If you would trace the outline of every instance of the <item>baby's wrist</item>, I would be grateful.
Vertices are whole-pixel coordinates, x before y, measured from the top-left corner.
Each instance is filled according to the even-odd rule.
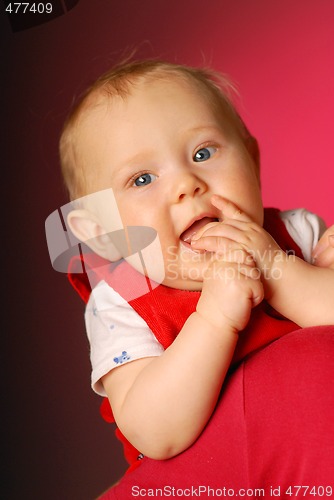
[[[261,269],[262,276],[262,280],[264,287],[266,300],[270,301],[276,290],[280,288],[283,282],[284,276],[288,267],[289,267],[291,260],[295,260],[295,256],[286,254],[283,250],[278,250],[280,251],[276,251],[271,260],[268,264]]]
[[[217,311],[211,313],[208,311],[203,312],[199,306],[194,313],[194,317],[198,323],[202,325],[206,332],[212,332],[213,335],[219,335],[220,338],[223,333],[230,334],[234,336],[239,333],[238,329],[228,321],[226,317],[220,314],[217,314]]]
[[[282,274],[284,266],[288,259],[288,255],[284,251],[280,249],[270,251],[264,258],[256,259],[257,266],[261,273],[262,279],[268,281],[273,280],[277,280]]]

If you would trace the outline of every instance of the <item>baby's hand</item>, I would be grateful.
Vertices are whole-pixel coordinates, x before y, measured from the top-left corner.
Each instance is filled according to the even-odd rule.
[[[334,269],[334,225],[325,231],[312,253],[313,263],[315,266],[329,268]]]
[[[219,330],[227,326],[235,333],[244,329],[248,323],[252,308],[256,306],[263,300],[264,294],[262,283],[260,279],[261,273],[256,267],[253,259],[244,251],[240,249],[241,250],[234,253],[236,258],[234,260],[230,251],[227,261],[223,255],[214,257],[204,274],[202,293],[197,306],[197,312]]]
[[[224,255],[228,260],[229,254],[235,255],[240,249],[251,255],[261,272],[269,276],[278,261],[285,254],[268,232],[252,220],[248,215],[244,213],[233,203],[214,194],[212,198],[213,205],[220,209],[222,214],[222,222],[216,222],[208,224],[194,235],[191,244],[194,250],[205,250],[209,252],[213,252],[219,255]]]

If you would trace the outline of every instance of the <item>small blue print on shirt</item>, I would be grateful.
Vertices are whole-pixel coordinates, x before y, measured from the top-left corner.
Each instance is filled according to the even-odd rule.
[[[113,361],[117,364],[121,364],[126,361],[130,360],[131,358],[127,353],[126,351],[123,351],[121,355],[122,356],[114,357]]]

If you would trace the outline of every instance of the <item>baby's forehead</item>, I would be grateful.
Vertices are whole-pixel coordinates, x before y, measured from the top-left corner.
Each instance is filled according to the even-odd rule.
[[[195,130],[206,130],[209,124],[222,132],[227,139],[237,132],[234,121],[216,95],[212,95],[193,78],[185,78],[173,75],[166,79],[154,77],[137,79],[120,92],[108,86],[96,88],[87,95],[81,106],[73,132],[73,150],[77,165],[81,165],[81,171],[87,186],[100,189],[98,178],[102,179],[107,165],[111,180],[111,172],[118,169],[119,154],[125,152],[129,158],[134,148],[139,156],[140,148],[153,151],[163,135],[171,138],[176,136],[176,140],[181,144],[181,138],[194,137]],[[145,131],[151,126],[152,134]],[[156,140],[152,141],[155,133]]]
[[[85,149],[85,143],[89,144],[91,138],[97,134],[100,134],[104,126],[105,119],[110,120],[115,111],[117,104],[120,100],[120,97],[107,95],[102,89],[98,89],[89,95],[82,104],[75,121],[73,125],[73,136],[75,147]]]
[[[107,86],[95,89],[86,99],[83,103],[78,122],[78,126],[88,123],[96,122],[97,128],[99,117],[117,115],[117,119],[122,119],[122,111],[128,110],[132,105],[138,102],[149,99],[153,88],[157,93],[161,92],[161,96],[165,95],[166,89],[172,89],[174,95],[188,95],[190,92],[197,95],[197,102],[201,102],[203,106],[207,108],[215,114],[217,113],[217,105],[220,101],[219,96],[215,95],[207,89],[203,83],[198,81],[193,77],[186,75],[167,75],[146,75],[140,79],[128,82],[121,92],[117,89],[111,86]],[[219,113],[222,113],[223,109],[219,109]],[[223,102],[223,95],[221,99]]]

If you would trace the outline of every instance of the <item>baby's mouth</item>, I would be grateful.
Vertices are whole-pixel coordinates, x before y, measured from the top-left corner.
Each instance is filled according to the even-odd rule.
[[[187,245],[186,246],[190,245],[191,240],[196,233],[203,227],[209,223],[212,222],[217,222],[219,218],[209,217],[206,216],[202,218],[193,222],[180,236],[181,241],[185,243]]]

